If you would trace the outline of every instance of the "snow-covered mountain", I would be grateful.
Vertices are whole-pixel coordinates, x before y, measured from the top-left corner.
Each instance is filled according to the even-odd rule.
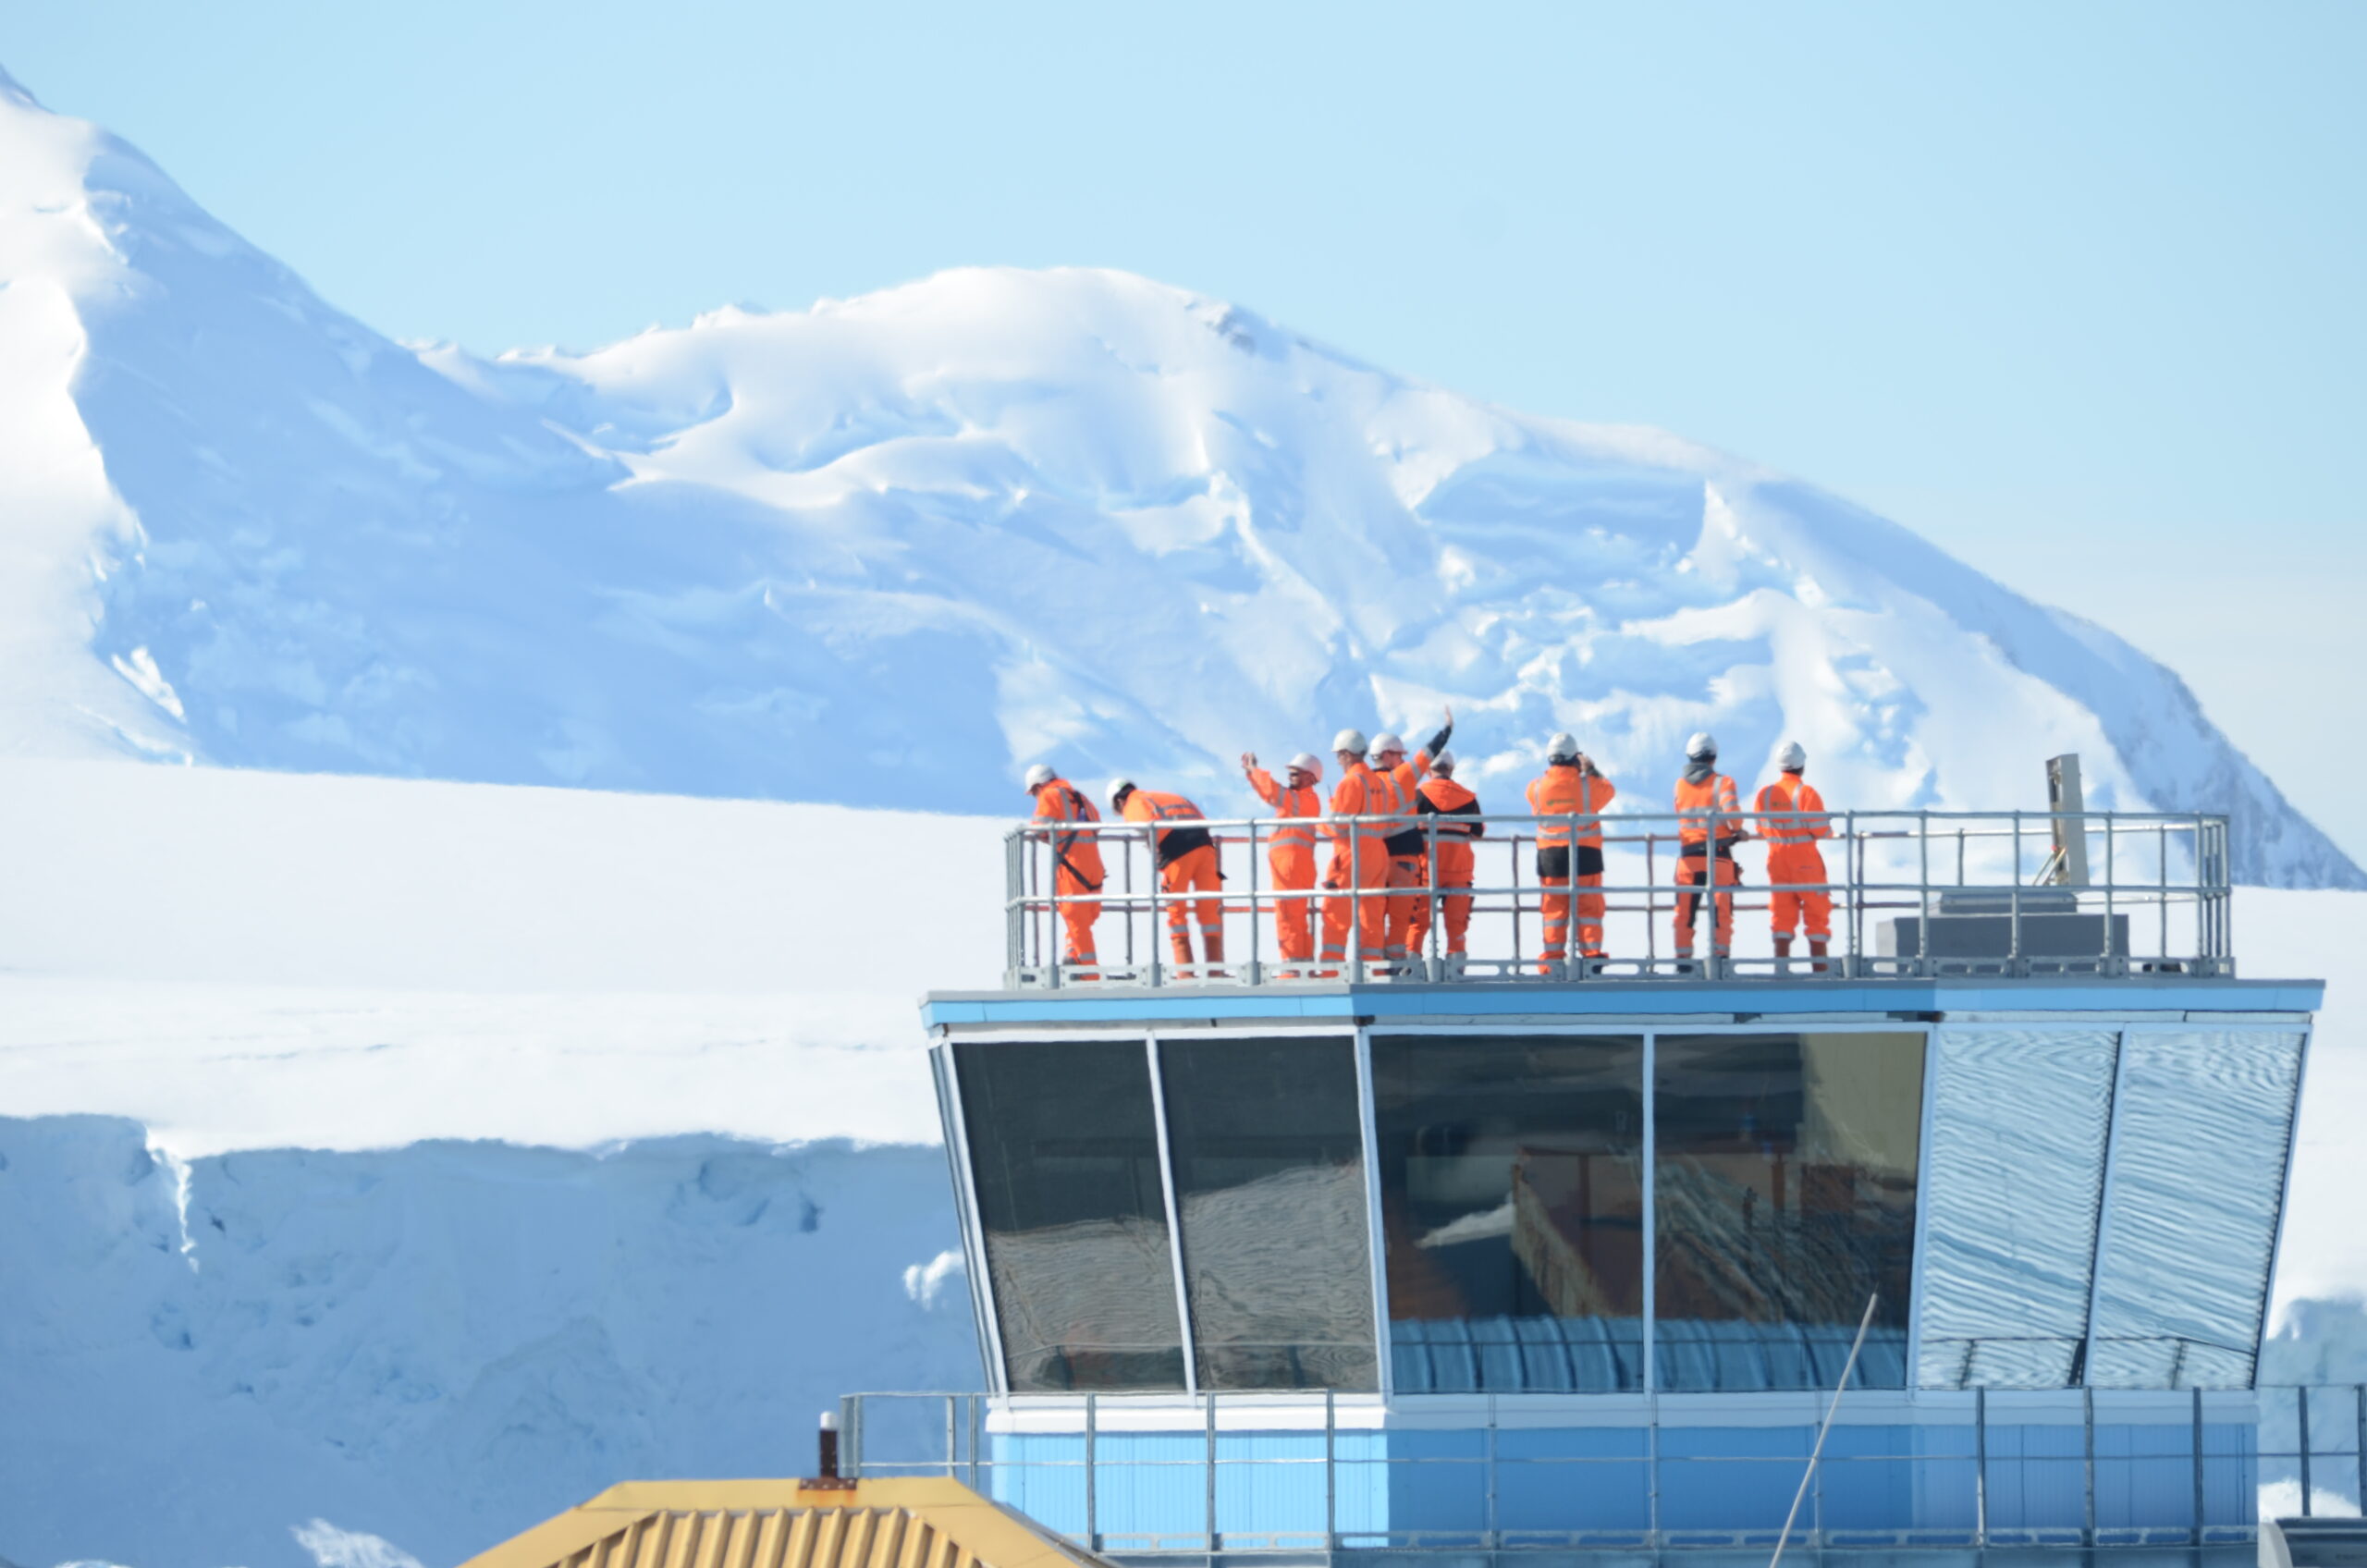
[[[1552,729],[1576,729],[1637,803],[1662,797],[1682,736],[1710,727],[1747,776],[1788,735],[1804,741],[1827,799],[1864,807],[2039,805],[2041,757],[2080,751],[2094,805],[2233,812],[2239,878],[2281,886],[2367,886],[2367,878],[2214,729],[2176,676],[2099,627],[2025,601],[1895,526],[1813,488],[1653,431],[1529,419],[1364,365],[1235,307],[1116,272],[966,271],[796,314],[726,311],[586,355],[399,347],[345,316],[200,209],[134,149],[0,82],[0,747],[57,755],[115,750],[222,764],[1000,812],[1017,806],[1016,775],[1037,758],[1091,776],[1123,769],[1238,807],[1233,753],[1318,748],[1341,723],[1422,728],[1452,701],[1468,779],[1508,800]]]

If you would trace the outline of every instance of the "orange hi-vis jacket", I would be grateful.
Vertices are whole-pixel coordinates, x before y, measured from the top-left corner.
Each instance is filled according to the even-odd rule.
[[[1399,809],[1394,786],[1360,760],[1350,764],[1333,791],[1329,808],[1331,818],[1357,817],[1375,818],[1395,815]],[[1374,821],[1347,824],[1335,820],[1327,825],[1327,832],[1344,849],[1351,839],[1364,839],[1378,846],[1396,830],[1385,822]]]
[[[1247,777],[1253,788],[1283,822],[1271,834],[1269,841],[1274,844],[1301,844],[1312,847],[1318,831],[1314,824],[1321,815],[1320,797],[1313,786],[1292,788],[1278,782],[1266,769],[1252,769]]]
[[[1599,814],[1616,796],[1616,790],[1606,778],[1587,775],[1582,766],[1549,766],[1546,772],[1528,785],[1527,794],[1531,813],[1541,819],[1536,835],[1539,845],[1563,845],[1571,841],[1571,815],[1578,816],[1576,842],[1599,849],[1603,841]]]
[[[1416,809],[1430,815],[1427,825],[1434,830],[1439,868],[1442,881],[1467,883],[1473,865],[1472,839],[1484,835],[1485,824],[1472,819],[1478,815],[1477,793],[1451,778],[1434,776],[1424,780],[1420,787]]]
[[[1787,775],[1760,790],[1754,804],[1760,836],[1770,845],[1771,852],[1813,849],[1816,840],[1833,836],[1833,828],[1820,794],[1797,775]]]
[[[1680,842],[1689,845],[1705,843],[1710,833],[1709,815],[1711,812],[1724,814],[1719,824],[1722,839],[1742,832],[1735,784],[1730,777],[1714,773],[1698,784],[1680,778],[1674,789],[1674,809],[1681,817]]]
[[[1095,834],[1054,831],[1050,836],[1057,869],[1085,891],[1098,891],[1107,875]],[[1100,817],[1094,804],[1065,779],[1056,777],[1036,791],[1035,816],[1041,821],[1098,823]]]
[[[1168,822],[1187,823],[1204,820],[1201,810],[1183,796],[1136,788],[1127,795],[1122,814],[1126,820],[1140,823]],[[1180,827],[1159,828],[1155,834],[1157,864],[1162,867],[1193,850],[1212,845],[1212,839],[1205,828]]]

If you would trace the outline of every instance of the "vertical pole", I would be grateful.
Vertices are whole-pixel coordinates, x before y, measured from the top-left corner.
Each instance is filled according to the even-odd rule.
[[[1159,1042],[1155,1033],[1145,1037],[1165,1215],[1170,1235],[1170,1261],[1173,1278],[1185,1392],[1197,1391],[1196,1336],[1192,1314],[1180,1226],[1180,1206],[1175,1188],[1171,1138],[1165,1100]]]
[[[2103,972],[2108,974],[2114,972],[2116,891],[2116,858],[2117,834],[2115,830],[2112,816],[2107,813],[2105,819],[2105,851],[2104,915],[2103,942]],[[2085,829],[2084,816],[2078,830],[2084,839]]]
[[[1326,1388],[1324,1400],[1325,1542],[1324,1550],[1329,1553],[1337,1550],[1336,1427],[1335,1393],[1333,1390]]]
[[[1645,830],[1645,851],[1647,867],[1645,898],[1647,962],[1647,974],[1657,968],[1658,890],[1656,862],[1657,835],[1647,827]]]
[[[2023,853],[2022,841],[2022,815],[2017,809],[2012,816],[2014,874],[2010,887],[2008,973],[2018,973],[2021,954],[2021,885]]]
[[[1249,869],[1249,923],[1247,961],[1245,970],[1247,983],[1254,986],[1261,983],[1262,974],[1260,906],[1258,839],[1258,821],[1254,817],[1249,820],[1247,837]]]
[[[1122,860],[1123,901],[1122,910],[1126,964],[1130,974],[1135,966],[1134,916],[1136,913],[1132,897],[1132,836],[1121,836],[1115,839]],[[1098,835],[1098,841],[1112,841],[1108,835]]]
[[[2096,1511],[2093,1387],[2082,1387],[2083,1436],[2083,1544],[2091,1550],[2096,1545]]]
[[[1350,818],[1351,835],[1349,839],[1348,900],[1350,918],[1347,935],[1347,960],[1344,977],[1348,984],[1357,984],[1365,978],[1362,966],[1364,955],[1361,946],[1363,888],[1361,885],[1367,845],[1360,818]]]
[[[1931,937],[1933,912],[1931,881],[1929,844],[1930,813],[1926,811],[1917,813],[1918,827],[1919,876],[1919,911],[1918,950],[1918,974],[1932,973],[1930,962],[1932,945]]]
[[[2206,1511],[2203,1396],[2201,1389],[2198,1386],[2191,1390],[2191,1420],[2193,1520],[2192,1544],[2200,1547],[2204,1539]]]
[[[2312,1479],[2309,1412],[2309,1386],[2301,1385],[2297,1390],[2297,1425],[2301,1517],[2312,1516]]]
[[[1520,846],[1523,837],[1516,829],[1505,840],[1510,857],[1512,955],[1516,974],[1522,955],[1520,877]]]
[[[959,1428],[958,1424],[958,1395],[949,1394],[945,1398],[945,1427],[946,1447],[945,1476],[950,1479],[958,1479]]]
[[[1218,1434],[1215,1393],[1211,1390],[1203,1395],[1206,1405],[1206,1531],[1207,1550],[1213,1554],[1218,1549]]]
[[[2367,1385],[2354,1386],[2358,1480],[2358,1494],[2361,1516],[2367,1517]],[[2200,1393],[2198,1390],[2198,1423],[2200,1419]]]
[[[1098,1525],[1098,1395],[1089,1391],[1085,1397],[1085,1545],[1088,1550],[1099,1550]]]
[[[1989,1525],[1988,1439],[1985,1403],[1986,1388],[1982,1386],[1975,1388],[1974,1418],[1976,1449],[1975,1500],[1975,1549],[1985,1550],[1988,1544]]]
[[[1434,981],[1444,979],[1444,965],[1441,951],[1441,908],[1439,895],[1438,850],[1436,839],[1436,814],[1428,814],[1424,826],[1426,844],[1427,885],[1426,893],[1429,908],[1429,920],[1426,933],[1429,946],[1428,963],[1429,978]]]
[[[1160,903],[1163,880],[1159,864],[1159,844],[1155,828],[1146,827],[1143,834],[1148,865],[1150,919],[1148,936],[1150,953],[1150,984],[1155,987],[1163,985],[1165,966],[1161,946],[1163,913]]]
[[[1497,1464],[1497,1396],[1491,1391],[1488,1397],[1488,1406],[1484,1450],[1485,1485],[1484,1544],[1487,1550],[1493,1552],[1499,1549],[1498,1529],[1499,1511]]]
[[[1656,1172],[1657,1157],[1656,1102],[1657,1035],[1648,1031],[1643,1041],[1641,1098],[1642,1133],[1643,1313],[1640,1386],[1648,1391],[1657,1391],[1656,1334],[1657,1208]],[[1657,1498],[1657,1462],[1655,1458],[1654,1494]],[[1652,1418],[1657,1423],[1656,1400]]]
[[[1846,974],[1856,979],[1861,974],[1860,956],[1864,951],[1863,930],[1863,906],[1864,860],[1863,849],[1853,811],[1846,815],[1845,825],[1848,838],[1844,851],[1845,871],[1850,885],[1847,889],[1847,928],[1849,937]]]
[[[983,1394],[971,1394],[968,1399],[969,1423],[970,1484],[972,1489],[985,1495],[983,1469],[982,1440]]]

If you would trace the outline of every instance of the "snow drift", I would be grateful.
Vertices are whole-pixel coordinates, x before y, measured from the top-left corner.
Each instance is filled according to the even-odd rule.
[[[1453,701],[1469,779],[1507,795],[1551,729],[1575,729],[1639,802],[1659,798],[1680,738],[1711,727],[1748,775],[1788,735],[1808,744],[1825,796],[1866,808],[2036,806],[2041,756],[2081,751],[2095,805],[2232,812],[2239,878],[2267,885],[2358,887],[2367,879],[2215,730],[2177,678],[2102,629],[2022,600],[1897,527],[1817,490],[1656,432],[1528,419],[1363,365],[1234,306],[1119,273],[968,271],[795,314],[724,312],[586,355],[401,348],[347,317],[197,207],[138,152],[0,80],[0,331],[15,345],[0,380],[0,507],[22,520],[0,580],[0,746],[51,753],[120,751],[232,765],[1002,812],[1032,760],[1094,775],[1124,767],[1241,807],[1231,756],[1313,746],[1341,723],[1418,727]]]

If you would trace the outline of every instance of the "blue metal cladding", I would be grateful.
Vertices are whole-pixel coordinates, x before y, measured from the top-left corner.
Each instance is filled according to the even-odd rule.
[[[2252,1029],[2180,1032],[2130,1031],[2124,1039],[2112,1158],[2099,1249],[2088,1382],[2100,1388],[2250,1387],[2266,1296],[2299,1084],[2303,1036],[2298,1032]]]
[[[2111,1028],[1944,1028],[1936,1034],[1919,1301],[1921,1322],[1916,1383],[1926,1388],[2037,1389],[2071,1387],[2087,1326],[2118,1038]]]

